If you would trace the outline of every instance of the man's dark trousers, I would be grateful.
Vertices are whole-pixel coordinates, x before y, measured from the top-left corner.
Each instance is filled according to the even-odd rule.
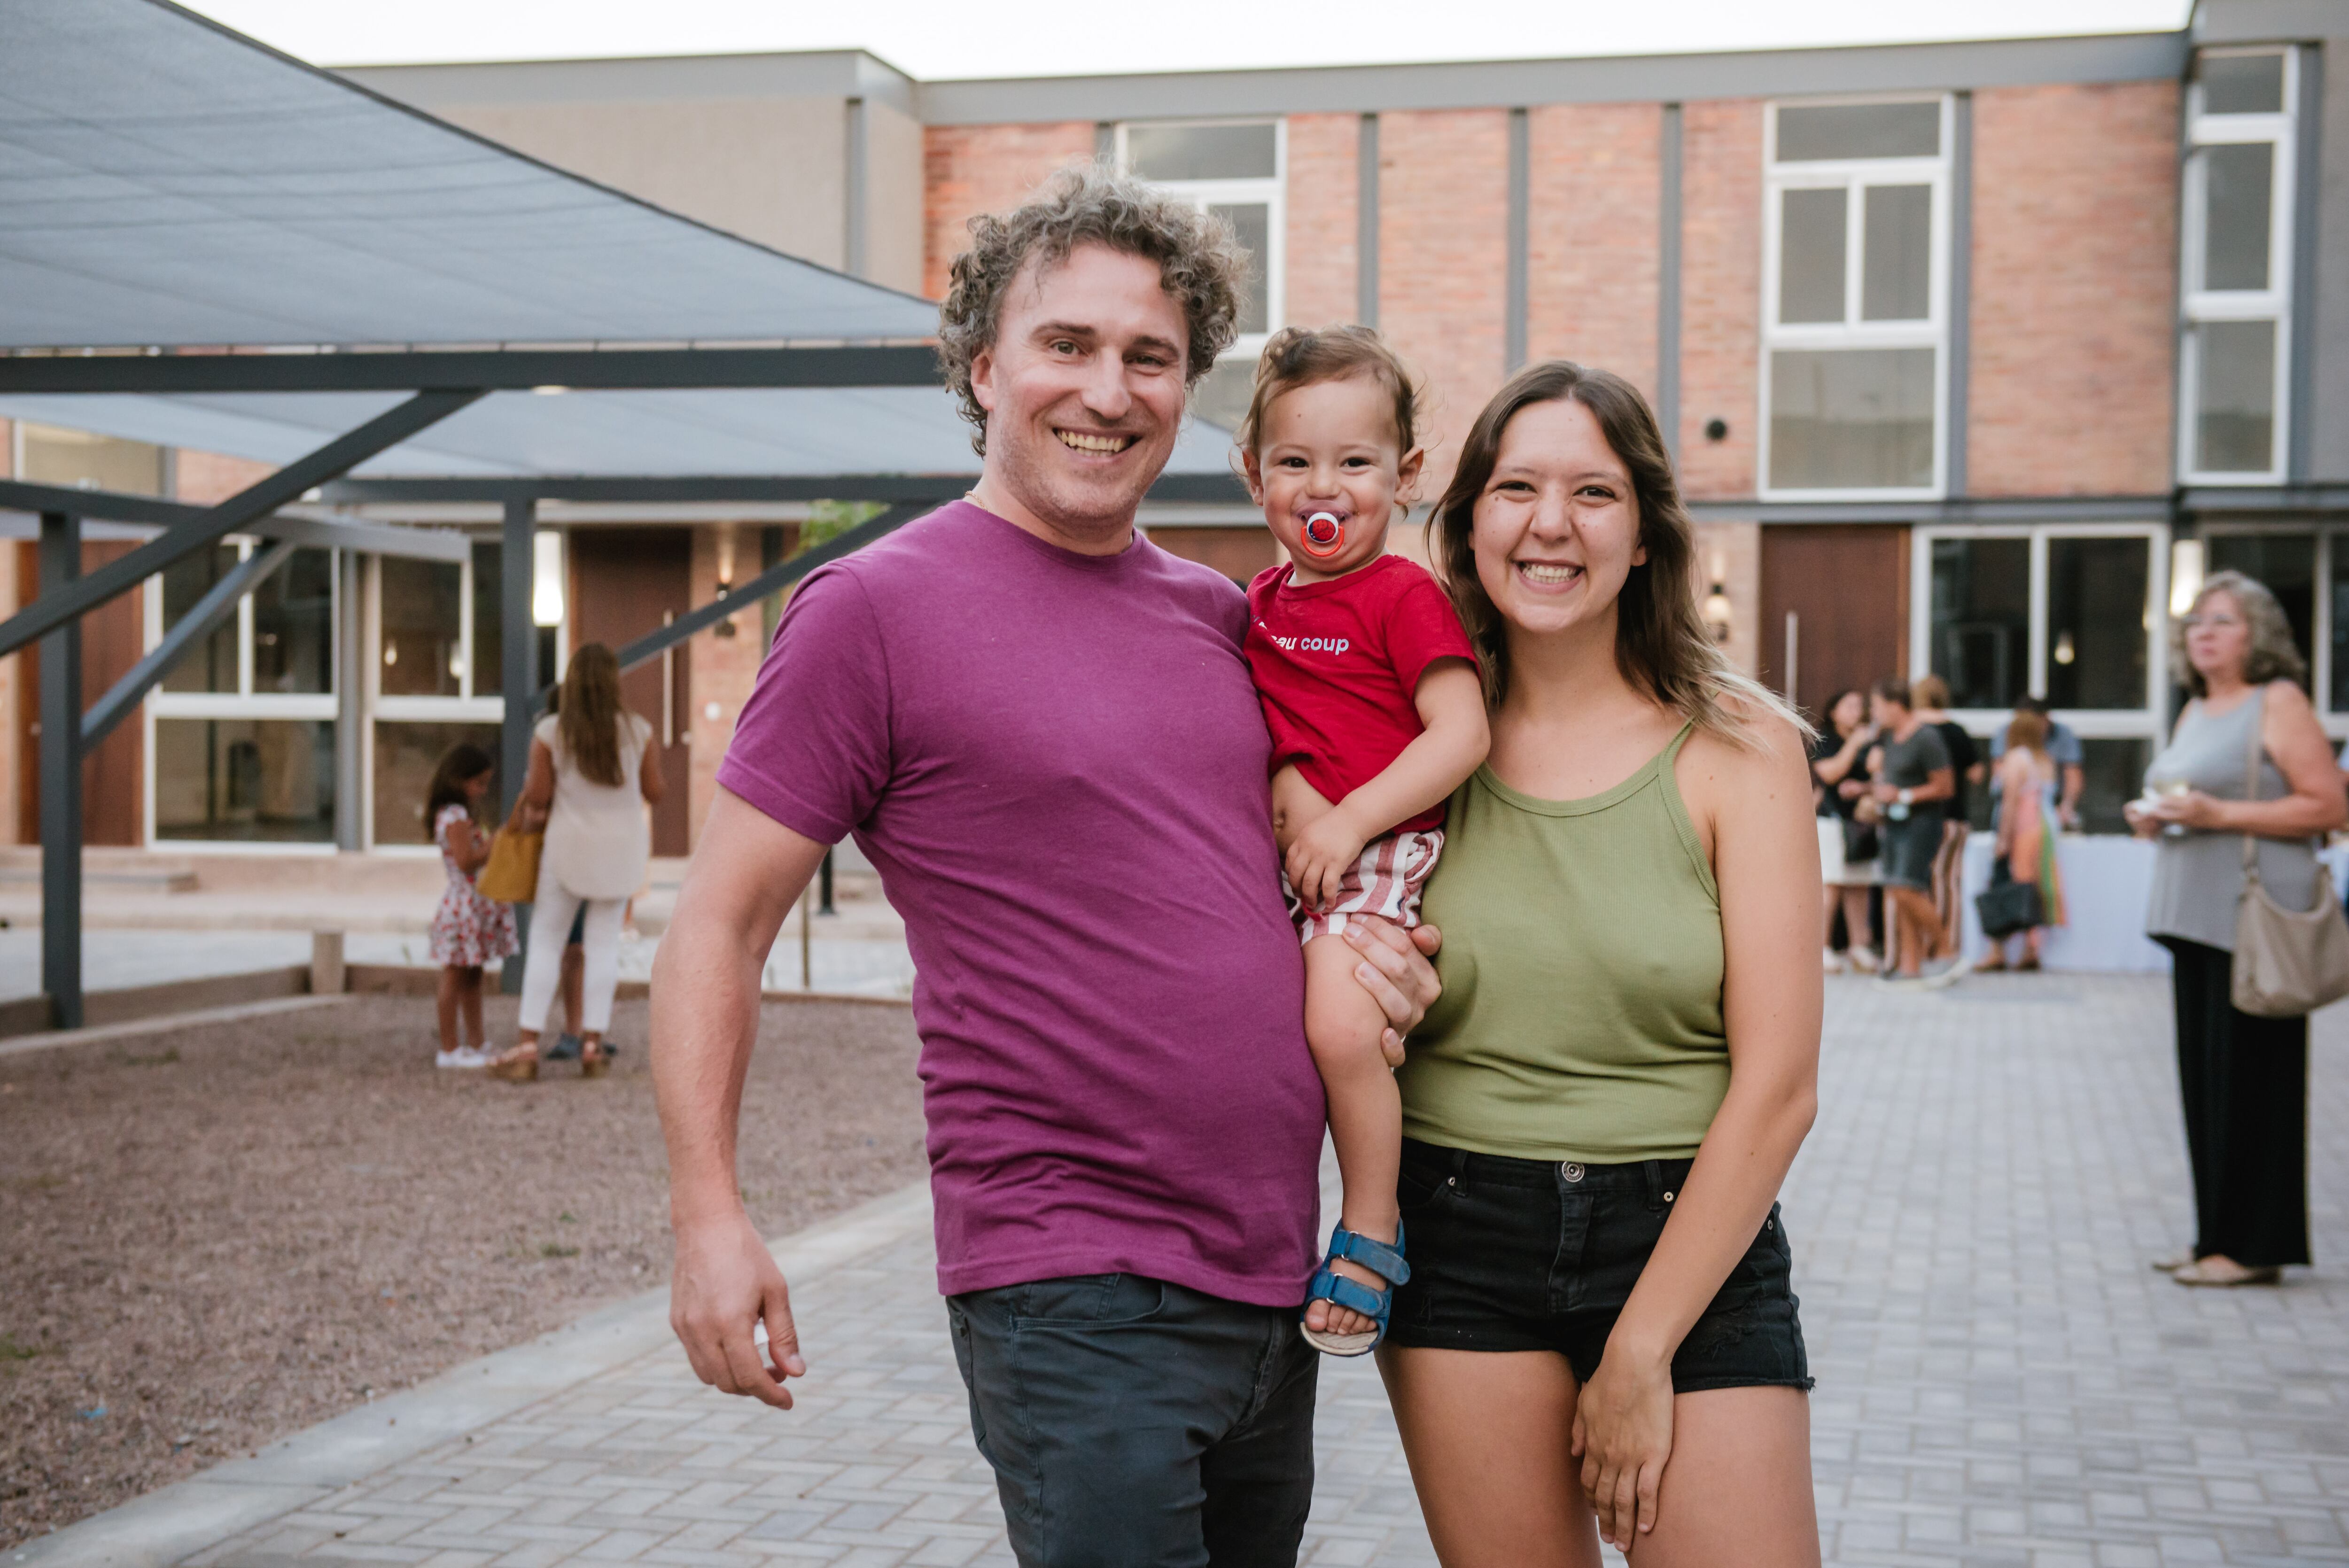
[[[1024,1568],[1294,1568],[1314,1481],[1311,1441],[1319,1356],[1298,1334],[1297,1309],[1251,1306],[1135,1274],[1101,1274],[1054,1279],[953,1296],[947,1300],[955,1354],[968,1391],[976,1442],[996,1470],[1011,1546]]]

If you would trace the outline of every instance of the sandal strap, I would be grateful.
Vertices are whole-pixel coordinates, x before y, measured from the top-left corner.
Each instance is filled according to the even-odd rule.
[[[1356,1263],[1393,1284],[1408,1283],[1412,1271],[1400,1248],[1404,1235],[1399,1223],[1396,1244],[1389,1245],[1340,1227],[1333,1229],[1326,1260],[1342,1260]]]
[[[1326,1300],[1376,1320],[1383,1333],[1391,1295],[1388,1290],[1375,1290],[1325,1268],[1317,1272],[1309,1286],[1307,1300]]]

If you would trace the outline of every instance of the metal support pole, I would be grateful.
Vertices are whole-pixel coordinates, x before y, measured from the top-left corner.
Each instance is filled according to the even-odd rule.
[[[50,1002],[51,1024],[57,1028],[78,1028],[84,1021],[81,952],[82,838],[81,720],[81,624],[74,617],[64,622],[41,638],[39,665],[40,730],[38,761],[39,820],[42,851],[43,934],[42,953],[43,988]],[[80,518],[62,512],[41,514],[38,550],[40,586],[44,595],[57,593],[80,576]]]
[[[500,630],[503,707],[500,755],[501,820],[510,815],[526,777],[538,703],[537,636],[533,616],[535,501],[524,500],[504,504],[501,554]],[[529,905],[515,906],[519,951],[505,961],[502,973],[502,991],[519,995],[527,953]]]
[[[827,847],[820,866],[819,887],[819,907],[817,913],[823,915],[836,915],[833,893],[833,864],[834,850]]]
[[[336,552],[335,600],[332,621],[335,650],[334,687],[336,698],[336,845],[338,851],[357,853],[364,845],[363,807],[367,796],[364,760],[367,754],[363,728],[364,650],[365,617],[362,612],[363,557],[357,551],[344,550]]]

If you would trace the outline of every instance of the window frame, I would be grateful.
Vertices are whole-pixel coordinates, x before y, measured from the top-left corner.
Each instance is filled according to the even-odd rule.
[[[1765,501],[1940,500],[1946,492],[1949,449],[1950,263],[1954,101],[1951,94],[1910,92],[1775,99],[1764,104],[1762,249],[1756,459],[1757,494]],[[1930,482],[1921,487],[1789,487],[1774,484],[1771,474],[1773,358],[1777,350],[1895,349],[1923,347],[1933,350],[1933,454]],[[1922,184],[1931,188],[1927,318],[1909,321],[1865,321],[1858,316],[1864,292],[1865,191],[1871,186]],[[1940,151],[1934,156],[1777,161],[1778,116],[1785,108],[1934,102],[1940,110]],[[1843,189],[1846,192],[1846,320],[1837,323],[1780,324],[1784,192],[1801,189]]]
[[[2260,46],[2199,50],[2197,77],[2189,88],[2180,189],[2178,470],[2181,483],[2198,486],[2257,486],[2282,483],[2288,462],[2292,346],[2291,339],[2300,52],[2292,46]],[[2196,467],[2199,416],[2199,331],[2206,323],[2265,322],[2274,330],[2270,464],[2261,470],[2204,469]],[[2207,160],[2200,155],[2212,147],[2259,143],[2271,145],[2269,286],[2262,290],[2210,290],[2200,287],[2208,232]],[[2273,113],[2205,114],[2199,63],[2211,58],[2279,56],[2282,63],[2282,108]]]
[[[1127,132],[1134,126],[1163,129],[1233,125],[1271,125],[1274,130],[1275,164],[1273,175],[1232,179],[1147,181],[1153,189],[1185,199],[1202,211],[1213,204],[1267,203],[1266,331],[1240,335],[1218,359],[1218,366],[1259,356],[1270,335],[1287,325],[1286,289],[1288,129],[1286,116],[1244,116],[1157,118],[1116,122],[1112,141],[1115,167],[1123,173],[1132,172]]]
[[[2051,654],[2049,624],[2049,545],[2057,538],[2143,538],[2150,553],[2147,584],[2147,687],[2141,708],[2056,709],[2053,715],[2084,739],[2149,738],[2158,751],[2165,732],[2169,683],[2168,672],[2168,612],[2170,528],[2167,522],[2148,519],[2143,521],[1920,525],[1913,530],[1909,546],[1911,619],[1908,664],[1913,677],[1930,671],[1933,544],[1945,540],[2023,539],[2030,542],[2029,634],[2023,691],[2043,696],[2047,689],[2046,669]],[[1977,736],[1996,733],[2012,715],[2009,708],[1952,708],[1950,716]]]
[[[2327,738],[2336,741],[2349,740],[2349,710],[2333,712],[2331,706],[2334,695],[2330,654],[2334,618],[2332,612],[2331,575],[2336,562],[2349,562],[2349,522],[2299,521],[2238,519],[2202,522],[2193,537],[2205,541],[2222,536],[2259,536],[2281,538],[2313,537],[2313,592],[2310,623],[2312,646],[2308,653],[2311,699]],[[2211,572],[2205,551],[2205,576]]]

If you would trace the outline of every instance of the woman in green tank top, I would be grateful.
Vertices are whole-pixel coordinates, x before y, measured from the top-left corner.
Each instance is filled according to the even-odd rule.
[[[1820,1558],[1808,1461],[1807,1375],[1775,1195],[1814,1115],[1823,987],[1814,948],[1820,883],[1803,726],[1775,697],[1731,671],[1694,610],[1692,533],[1652,414],[1622,377],[1556,361],[1520,373],[1479,416],[1437,517],[1442,562],[1485,666],[1494,741],[1489,762],[1451,801],[1446,856],[1425,894],[1444,985],[1400,1073],[1406,1139],[1399,1195],[1412,1267],[1380,1357],[1431,1533],[1445,1563],[1596,1568],[1602,1534],[1649,1568],[1678,1563],[1816,1564]]]

